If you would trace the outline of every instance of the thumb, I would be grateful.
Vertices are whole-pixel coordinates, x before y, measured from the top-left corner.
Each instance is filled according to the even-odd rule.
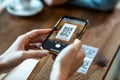
[[[46,50],[30,50],[28,51],[23,51],[23,57],[24,59],[31,58],[41,58],[45,56],[48,56],[46,55],[50,52]]]

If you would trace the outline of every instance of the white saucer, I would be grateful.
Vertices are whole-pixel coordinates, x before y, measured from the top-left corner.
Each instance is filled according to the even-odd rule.
[[[9,4],[6,8],[6,9],[8,12],[8,13],[18,16],[31,16],[36,14],[40,12],[41,10],[42,12],[43,6],[43,2],[42,4],[41,0],[32,0],[32,2],[31,2],[29,10],[21,9],[18,8],[17,10],[16,5],[15,7],[14,3]]]

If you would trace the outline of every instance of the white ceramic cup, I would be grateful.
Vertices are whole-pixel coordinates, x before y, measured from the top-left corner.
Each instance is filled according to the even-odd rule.
[[[22,9],[26,10],[29,10],[30,8],[30,6],[31,0],[13,0],[14,6],[15,6],[17,10],[24,10]]]

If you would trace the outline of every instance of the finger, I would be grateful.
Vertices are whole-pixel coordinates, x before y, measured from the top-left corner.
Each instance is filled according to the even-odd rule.
[[[35,38],[31,40],[31,43],[40,42],[41,43],[45,40],[48,35],[48,33],[42,35],[40,35]]]
[[[22,54],[23,59],[32,58],[41,58],[45,56],[47,56],[48,53],[50,53],[46,50],[30,50],[28,51],[24,51],[22,52],[23,56]]]
[[[36,29],[34,30],[33,30],[25,34],[25,37],[29,39],[31,36],[31,39],[33,39],[40,35],[46,34],[50,32],[52,30],[50,29]]]
[[[86,55],[85,54],[85,53],[81,47],[78,53],[77,54],[78,59],[80,56],[83,60]]]
[[[81,48],[77,54],[76,57],[77,60],[78,58],[78,61],[82,62],[82,64],[86,55],[85,54],[85,53],[82,48]]]
[[[28,47],[26,47],[26,50],[31,49],[40,49],[41,47],[41,43],[30,43]]]
[[[82,42],[78,39],[75,39],[73,45],[77,51],[80,50],[81,46],[82,46]]]
[[[20,36],[19,38],[23,40],[21,41],[25,43],[23,44],[27,44],[33,39],[40,35],[46,34],[50,32],[52,30],[50,29],[37,29],[33,30],[27,33]]]
[[[76,39],[73,44],[71,44],[68,48],[69,53],[68,51],[68,53],[71,55],[76,55],[80,49],[82,44],[82,42],[78,39]],[[65,50],[67,51],[67,49]]]
[[[52,57],[53,60],[55,60],[57,56],[58,55],[53,54]]]
[[[62,50],[57,57],[56,61],[57,59],[58,61],[62,59],[60,58],[68,58],[76,56],[76,55],[80,49],[80,48],[82,44],[80,40],[76,39],[73,44],[71,44]]]
[[[10,54],[2,56],[3,58],[2,57],[1,61],[3,64],[5,68],[3,68],[7,70],[16,66],[26,59],[31,58],[41,58],[47,55],[48,53],[48,51],[44,50],[33,50],[31,51],[20,51],[14,52]]]
[[[52,29],[36,29],[31,31],[25,34],[27,35],[25,36],[30,35],[31,35],[33,39],[34,38],[37,36],[49,33],[51,30]]]

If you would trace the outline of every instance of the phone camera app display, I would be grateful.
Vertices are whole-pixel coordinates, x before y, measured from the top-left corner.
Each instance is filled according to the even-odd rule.
[[[86,22],[78,20],[70,19],[71,18],[66,18],[64,17],[55,27],[52,32],[49,36],[45,41],[43,45],[43,49],[44,48],[51,51],[59,53],[60,51],[68,45],[72,43],[77,37],[78,39],[81,32],[86,24]]]

